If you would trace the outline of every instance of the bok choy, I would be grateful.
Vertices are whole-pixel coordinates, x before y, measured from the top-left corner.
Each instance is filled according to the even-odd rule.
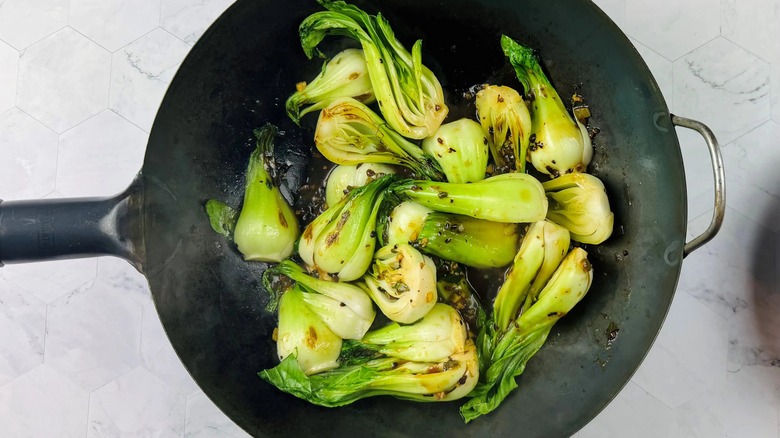
[[[517,172],[525,173],[529,142],[532,126],[531,116],[525,102],[517,91],[506,86],[487,85],[476,94],[476,102],[477,116],[485,133],[487,133],[491,152],[497,167],[513,167]]]
[[[306,227],[298,244],[298,254],[310,269],[318,271],[320,275],[338,279],[342,281],[351,281],[360,278],[370,266],[373,258],[376,242],[376,221],[385,189],[391,184],[393,176],[388,175],[352,191],[343,199],[326,210]]]
[[[355,165],[338,165],[333,168],[328,175],[326,186],[326,205],[334,205],[346,196],[352,189],[363,186],[374,180],[386,175],[395,174],[395,169],[391,166],[379,163],[363,163]]]
[[[363,49],[374,93],[383,116],[391,128],[407,138],[422,139],[431,136],[438,128],[448,113],[441,86],[437,78],[422,62],[422,43],[419,39],[412,47],[411,53],[397,40],[389,23],[381,14],[369,15],[357,7],[341,1],[317,0],[328,10],[311,14],[301,23],[299,30],[302,46],[306,55],[311,59],[315,54],[322,55],[317,47],[326,35],[346,35],[358,41]]]
[[[297,84],[297,91],[289,97],[286,103],[286,110],[288,115],[296,124],[300,124],[300,118],[309,113],[323,108],[333,99],[341,97],[351,97],[361,102],[368,104],[374,101],[374,95],[363,52],[358,49],[346,49],[334,56],[329,62],[325,63],[319,75],[307,84],[305,82]]]
[[[531,222],[544,219],[547,213],[548,203],[542,184],[531,175],[518,173],[511,173],[494,176],[474,183],[449,183],[429,181],[402,180],[393,185],[392,191],[436,211],[459,214],[497,222],[516,223]]]
[[[445,179],[438,164],[418,146],[412,143],[394,131],[375,113],[365,105],[352,98],[341,98],[333,101],[321,111],[315,133],[314,142],[320,153],[333,163],[344,165],[355,165],[363,163],[379,163],[399,165],[411,169],[420,178],[439,180]]]
[[[379,235],[387,244],[410,243],[425,253],[476,268],[493,268],[507,266],[517,253],[519,237],[517,224],[496,222],[460,215],[433,211],[414,202],[406,201],[393,208],[384,226],[384,231]]]
[[[463,397],[471,391],[477,383],[479,376],[479,369],[476,348],[473,342],[468,341],[464,351],[437,362],[419,362],[407,361],[392,357],[355,361],[351,364],[314,375],[307,375],[299,364],[291,355],[274,368],[260,372],[260,377],[281,390],[314,404],[327,407],[334,407],[346,405],[367,397],[386,395],[421,402],[434,402],[455,400]]]
[[[292,254],[299,232],[298,220],[288,203],[282,195],[278,187],[273,149],[273,141],[278,129],[270,123],[261,128],[255,131],[257,146],[250,156],[246,177],[243,204],[238,214],[226,204],[217,200],[209,200],[206,204],[206,210],[213,230],[225,236],[232,236],[233,240],[247,261],[279,262]]]
[[[531,118],[532,122],[528,155],[531,162],[537,171],[556,177],[568,173],[585,171],[593,156],[593,149],[590,137],[584,125],[570,115],[558,94],[543,71],[538,59],[532,50],[503,35],[501,39],[501,46],[513,67],[531,103]]]
[[[393,321],[406,324],[412,323],[424,317],[436,305],[436,268],[433,261],[408,244],[385,245],[376,252],[371,270],[364,276],[362,286],[387,318]]]
[[[538,300],[523,313],[505,330],[501,330],[490,324],[485,324],[477,339],[480,347],[481,375],[480,381],[469,395],[470,399],[460,409],[461,414],[467,423],[494,410],[517,386],[516,377],[522,374],[528,361],[535,355],[545,342],[554,324],[565,315],[585,296],[592,282],[593,272],[585,250],[575,247],[562,261],[544,288],[540,291]]]
[[[281,296],[279,306],[279,321],[276,333],[278,358],[282,361],[286,358],[291,357],[295,360],[304,374],[313,374],[338,367],[338,359],[342,345],[342,339],[333,332],[307,305],[304,299],[303,292],[297,285],[284,292]]]
[[[264,278],[266,289],[270,291],[274,289],[268,280],[267,274],[283,274],[297,283],[302,294],[303,300],[308,306],[335,334],[344,339],[361,339],[369,329],[376,315],[371,299],[362,289],[349,283],[328,281],[313,277],[306,273],[304,269],[289,259],[266,271]]]
[[[465,183],[478,181],[484,179],[489,156],[488,149],[488,141],[478,123],[470,119],[460,119],[455,121],[441,125],[434,135],[425,139],[422,144],[422,149],[439,163],[448,181],[452,183]]]

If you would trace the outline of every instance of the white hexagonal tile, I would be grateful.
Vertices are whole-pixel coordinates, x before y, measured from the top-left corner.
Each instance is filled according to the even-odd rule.
[[[112,195],[122,191],[130,184],[142,165],[148,134],[110,110],[106,110],[62,134],[60,138],[56,189],[65,196],[85,196]]]
[[[780,223],[775,215],[768,214],[776,207],[780,198],[780,174],[776,170],[776,163],[770,157],[778,150],[780,135],[780,124],[770,121],[751,131],[730,144],[723,147],[722,152],[726,168],[727,204],[753,220],[776,232],[780,230]]]
[[[55,370],[45,364],[38,367],[0,388],[0,428],[4,437],[75,437],[84,436],[86,428],[88,401],[88,394]]]
[[[187,398],[185,433],[186,438],[208,438],[217,437],[230,438],[247,438],[250,436],[233,422],[201,391],[198,391]]]
[[[770,118],[769,78],[770,74],[769,65],[754,55],[723,38],[717,38],[674,62],[674,97],[672,110],[679,115],[700,120],[710,126],[721,144],[727,144]]]
[[[0,278],[0,332],[2,336],[0,340],[0,386],[23,374],[43,362],[46,309],[46,305],[4,279]]]
[[[17,78],[19,59],[19,52],[10,46],[0,40],[0,113],[15,106]]]
[[[54,188],[56,174],[57,152],[57,134],[28,115],[15,108],[0,114],[0,161],[2,168],[0,175],[0,199],[12,199],[39,198],[51,192]]]
[[[95,278],[97,261],[93,258],[55,261],[10,265],[4,266],[0,272],[0,276],[9,280],[45,303],[50,303],[65,294],[89,283]]]
[[[172,389],[180,394],[185,396],[197,390],[198,386],[185,368],[176,354],[164,330],[153,303],[148,303],[143,310],[143,316],[141,346],[141,357],[145,368],[165,382]]]
[[[683,291],[677,291],[668,315],[656,341],[632,380],[668,406],[676,407],[694,398],[708,389],[722,382],[726,376],[727,346],[727,329],[726,320]]]
[[[70,0],[70,17],[69,22],[72,27],[112,52],[129,43],[158,26],[160,15],[160,0]]]
[[[122,259],[114,257],[100,257],[98,260],[98,268],[97,275],[98,281],[110,287],[124,296],[131,298],[142,306],[151,303],[151,295],[146,277],[140,273],[129,263]]]
[[[112,61],[112,77],[109,104],[110,108],[145,130],[150,130],[158,108],[166,90],[180,63],[189,51],[190,47],[166,31],[159,28],[114,53]]]
[[[774,55],[780,51],[780,4],[775,0],[753,0],[749,1],[721,0],[721,35],[727,38],[747,50],[769,62]]]
[[[739,312],[749,312],[754,288],[763,284],[774,284],[774,257],[776,244],[774,234],[732,208],[727,207],[723,225],[717,236],[685,259],[679,283],[679,290],[686,291],[717,313],[726,318],[730,318]],[[689,223],[688,238],[706,229],[710,222],[711,214],[705,214]]]
[[[17,106],[54,130],[60,133],[92,116],[107,107],[108,100],[110,69],[110,53],[71,28],[65,28],[23,51],[20,59],[17,98]]]
[[[623,27],[625,23],[626,11],[626,0],[595,0],[594,3],[608,15],[618,26]]]
[[[17,49],[22,50],[32,44],[66,26],[68,19],[68,0],[6,0],[1,3],[0,22],[0,38]]]
[[[691,0],[680,2],[673,0],[661,0],[653,2],[642,0],[626,0],[626,24],[624,28],[628,34],[668,59],[674,60],[719,35],[720,28],[719,0]]]
[[[776,370],[769,370],[764,367],[751,367],[752,369],[745,368],[735,373],[729,373],[723,385],[716,387],[676,409],[675,414],[678,425],[678,436],[682,438],[747,437],[778,438],[777,383],[780,376]]]
[[[47,321],[47,335],[45,351],[45,361],[88,391],[96,389],[137,367],[140,363],[141,307],[134,299],[122,295],[122,291],[97,281],[91,288],[70,293],[49,305]]]
[[[630,38],[632,43],[644,60],[654,77],[666,101],[668,106],[671,106],[673,95],[673,83],[672,62],[647,47],[634,39]]]
[[[184,41],[190,44],[194,44],[211,23],[215,21],[223,11],[235,1],[233,0],[205,0],[194,2],[187,0],[162,0],[161,15],[161,26]]]
[[[185,411],[185,398],[174,391],[143,368],[139,367],[93,392],[90,397],[87,437],[133,437],[144,436],[167,437],[179,437],[183,435]]]
[[[674,416],[673,411],[633,382],[629,382],[608,406],[593,420],[577,433],[577,438],[634,437],[638,438],[643,437],[652,438],[673,436],[675,429]]]

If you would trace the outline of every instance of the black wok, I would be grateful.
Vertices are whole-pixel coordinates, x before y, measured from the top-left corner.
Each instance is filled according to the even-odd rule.
[[[615,231],[608,243],[590,250],[596,273],[593,287],[582,303],[555,327],[549,341],[529,365],[517,389],[496,412],[465,426],[458,414],[459,403],[417,404],[384,397],[365,400],[337,410],[316,407],[276,390],[255,375],[258,371],[275,365],[274,316],[263,311],[266,298],[258,280],[265,264],[244,262],[232,247],[210,230],[202,205],[206,198],[222,198],[238,206],[245,163],[252,148],[251,129],[269,121],[286,132],[277,142],[278,159],[289,166],[283,185],[294,198],[303,183],[321,181],[322,172],[309,165],[313,119],[305,129],[296,129],[283,113],[283,102],[297,81],[314,77],[321,61],[307,61],[298,45],[297,24],[320,6],[311,0],[245,0],[237,2],[210,28],[183,63],[162,104],[152,130],[142,171],[127,191],[113,198],[3,202],[0,206],[0,263],[106,254],[125,257],[147,276],[159,316],[177,353],[203,391],[237,424],[256,436],[342,435],[346,432],[386,436],[562,436],[572,434],[594,417],[628,381],[657,335],[672,298],[685,254],[715,235],[723,215],[722,168],[714,139],[704,125],[671,116],[655,82],[631,43],[601,11],[585,0],[454,0],[446,2],[386,1],[380,6],[405,44],[422,37],[425,63],[441,78],[454,117],[474,114],[462,94],[471,86],[489,80],[519,87],[505,63],[498,42],[502,32],[536,48],[562,96],[578,91],[586,97],[593,113],[591,123],[600,129],[592,172],[604,179],[616,217]],[[718,177],[716,215],[708,232],[688,245],[684,242],[687,222],[685,180],[675,124],[699,129],[709,141]],[[373,5],[357,2],[372,12]]]

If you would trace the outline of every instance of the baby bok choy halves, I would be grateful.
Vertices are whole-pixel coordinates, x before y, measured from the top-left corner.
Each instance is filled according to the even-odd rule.
[[[369,329],[376,315],[371,299],[361,288],[348,283],[327,281],[310,276],[302,267],[288,259],[276,266],[266,271],[264,278],[266,289],[274,292],[274,288],[268,279],[268,274],[283,274],[297,283],[303,300],[307,305],[335,334],[344,339],[361,339]]]
[[[467,335],[466,325],[458,311],[446,304],[438,303],[420,320],[412,324],[400,324],[395,322],[367,333],[362,339],[350,341],[344,345],[344,350],[350,350],[352,355],[364,356],[368,354],[392,356],[401,359],[419,362],[435,362],[443,360],[457,353],[461,353],[466,349]]]
[[[388,22],[381,14],[369,15],[357,7],[341,1],[317,0],[328,10],[315,13],[306,18],[299,27],[301,43],[306,55],[310,58],[315,54],[321,54],[317,47],[326,35],[346,35],[358,41],[362,46],[375,96],[384,117],[392,128],[403,136],[414,139],[421,139],[431,136],[438,128],[448,113],[441,86],[437,78],[422,62],[421,41],[415,42],[410,53],[396,38]]]
[[[362,163],[355,165],[338,165],[333,168],[328,175],[326,186],[326,204],[329,206],[334,205],[346,196],[352,189],[363,186],[374,180],[386,175],[395,174],[395,169],[391,166],[379,163]]]
[[[515,257],[511,268],[497,294],[494,304],[493,320],[500,330],[506,330],[509,325],[516,317],[519,311],[523,310],[535,302],[539,292],[545,285],[568,251],[570,243],[569,233],[566,229],[548,221],[539,221],[530,225],[522,241],[521,246]]]
[[[302,365],[292,357],[287,357],[280,365],[260,373],[261,377],[278,388],[310,402],[327,407],[342,406],[366,397],[381,395],[387,395],[419,401],[448,401],[462,398],[474,388],[479,378],[479,368],[475,344],[467,338],[465,324],[457,311],[445,304],[437,304],[425,318],[412,325],[401,325],[394,323],[370,332],[360,341],[345,341],[338,360],[341,366],[318,374],[306,373]]]
[[[414,202],[406,201],[396,206],[382,225],[384,229],[380,236],[387,244],[409,243],[428,254],[476,268],[493,268],[506,266],[513,260],[518,248],[518,225],[513,223],[501,223],[455,214],[436,212]]]
[[[480,357],[481,371],[480,381],[469,395],[470,399],[459,410],[467,423],[496,409],[499,405],[517,385],[515,378],[522,374],[528,361],[535,355],[545,342],[554,324],[565,315],[585,296],[592,282],[593,273],[585,250],[575,247],[563,260],[539,294],[537,300],[509,325],[507,329],[502,330],[490,323],[483,325],[477,339]],[[528,289],[528,284],[517,282],[517,293],[522,295],[521,289]],[[540,248],[536,251],[544,251]]]
[[[374,101],[373,89],[368,74],[366,62],[362,51],[358,49],[346,49],[333,57],[329,62],[325,63],[319,75],[309,83],[301,83],[297,85],[298,90],[287,99],[286,106],[287,114],[296,124],[300,124],[300,118],[310,112],[321,109],[327,105],[331,99],[342,97],[350,97],[367,104]]]
[[[298,220],[287,201],[283,197],[278,187],[273,150],[273,141],[278,129],[270,123],[255,131],[257,146],[250,156],[246,177],[243,204],[238,214],[226,204],[217,200],[210,200],[205,204],[212,228],[217,232],[227,237],[232,234],[233,240],[247,261],[279,262],[291,255],[299,232]]]
[[[614,223],[614,215],[610,209],[609,201],[603,183],[593,175],[581,173],[576,173],[562,176],[553,180],[543,183],[549,202],[548,219],[568,229],[571,233],[571,238],[576,241],[587,244],[600,244],[610,237]]]
[[[459,411],[467,423],[494,410],[518,385],[517,378],[546,341],[557,321],[570,312],[589,290],[594,274],[583,244],[599,244],[611,235],[614,219],[603,183],[585,172],[594,150],[587,128],[565,107],[534,52],[504,35],[500,45],[523,88],[481,84],[472,103],[466,101],[445,124],[449,112],[439,80],[422,61],[422,40],[405,47],[382,14],[370,14],[341,0],[316,0],[325,9],[305,17],[297,31],[306,57],[323,56],[322,40],[331,35],[355,41],[334,41],[338,51],[288,97],[284,110],[297,127],[306,114],[319,111],[312,147],[309,177],[302,179],[295,159],[288,189],[302,191],[294,213],[278,186],[272,143],[278,130],[269,124],[255,131],[257,145],[249,160],[241,210],[213,198],[204,205],[214,231],[232,240],[245,259],[275,263],[258,266],[268,297],[267,312],[276,312],[279,322],[273,333],[278,364],[257,374],[267,383],[298,398],[325,407],[343,406],[364,398],[383,395],[426,403],[468,398]],[[325,187],[317,184],[321,173],[330,169]],[[497,290],[492,305],[479,297]],[[491,277],[500,276],[503,272],[503,284],[494,288]],[[451,90],[459,103],[463,89]],[[297,215],[308,225],[300,231]],[[473,115],[458,119],[467,110]]]
[[[531,116],[525,102],[517,91],[506,86],[487,85],[476,94],[476,102],[477,116],[485,133],[487,133],[492,156],[498,168],[514,167],[516,171],[523,173],[526,168],[527,153],[532,126]]]
[[[321,318],[307,305],[301,288],[297,284],[282,293],[279,304],[278,314],[279,320],[276,333],[277,341],[277,352],[280,360],[292,357],[299,366],[302,372],[306,374],[313,374],[338,367],[338,359],[342,346],[342,338],[335,334]]]
[[[364,277],[361,285],[381,310],[383,314],[393,321],[406,324],[414,322],[425,316],[433,307],[436,303],[436,268],[433,261],[408,244],[386,245],[376,252],[371,270]]]
[[[509,173],[491,177],[474,183],[450,183],[427,181],[403,180],[393,185],[392,191],[436,211],[459,214],[497,222],[519,223],[543,220],[547,213],[548,203],[542,184],[531,175],[518,173]]]
[[[569,114],[558,94],[543,71],[537,57],[532,50],[504,35],[501,39],[501,46],[513,67],[531,102],[531,118],[532,122],[528,157],[537,171],[556,177],[570,172],[584,172],[592,157],[593,149],[590,137],[585,127]]]
[[[320,406],[335,407],[346,405],[367,397],[388,395],[403,399],[425,402],[452,401],[463,397],[473,389],[479,377],[479,369],[476,348],[473,342],[467,341],[464,351],[452,355],[440,361],[426,362],[407,361],[391,356],[374,359],[352,360],[349,364],[314,375],[307,375],[294,357],[289,356],[274,368],[260,372],[260,377],[281,390]]]
[[[322,155],[334,163],[344,165],[356,165],[362,163],[379,163],[400,165],[411,169],[420,178],[439,180],[445,179],[438,164],[418,146],[412,143],[394,131],[375,113],[365,105],[352,98],[341,98],[333,101],[321,111],[314,138],[315,145]]]
[[[488,151],[488,141],[478,123],[470,119],[461,119],[441,125],[434,135],[425,139],[422,144],[422,149],[438,162],[446,176],[448,182],[455,183],[465,183],[478,181],[484,179],[489,156]]]
[[[350,281],[358,279],[366,272],[372,261],[376,244],[376,227],[377,217],[385,191],[392,181],[393,175],[388,175],[352,191],[343,199],[326,210],[305,228],[298,245],[298,254],[310,269],[318,271],[321,276],[329,276],[344,281]]]

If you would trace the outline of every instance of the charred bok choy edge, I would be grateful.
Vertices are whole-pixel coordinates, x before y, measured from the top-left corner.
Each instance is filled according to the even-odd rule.
[[[296,362],[303,373],[312,374],[339,367],[338,360],[342,346],[342,338],[335,334],[328,326],[306,303],[304,296],[304,292],[297,283],[281,293],[278,315],[279,321],[276,333],[277,341],[277,354],[281,361],[292,357]]]
[[[323,56],[317,47],[326,35],[345,35],[357,40],[362,46],[375,96],[384,117],[392,128],[406,138],[421,139],[431,136],[438,128],[448,113],[441,86],[437,78],[422,62],[422,43],[419,39],[412,47],[411,53],[397,40],[389,23],[381,14],[369,15],[357,7],[341,1],[317,0],[328,10],[315,13],[307,17],[299,27],[301,43],[307,57]]]
[[[314,138],[315,145],[320,153],[331,162],[342,165],[355,165],[363,163],[379,163],[399,165],[410,169],[420,178],[443,180],[444,176],[437,162],[427,154],[418,146],[404,138],[388,126],[382,118],[365,105],[352,98],[337,98],[320,112]]]
[[[592,159],[593,151],[592,142],[585,126],[570,115],[558,94],[543,71],[535,52],[502,34],[501,41],[502,49],[509,60],[531,103],[531,130],[528,156],[535,169],[554,178],[567,173],[584,172]]]
[[[500,330],[493,324],[484,324],[477,338],[477,344],[480,351],[481,374],[479,383],[469,395],[470,399],[460,408],[460,413],[467,423],[494,410],[517,386],[516,377],[523,373],[528,362],[544,344],[554,324],[569,312],[585,296],[592,282],[593,272],[585,251],[581,248],[573,248],[563,260],[545,286],[539,293],[537,301],[526,310],[505,330]]]
[[[323,64],[321,72],[308,84],[304,82],[297,84],[297,91],[286,100],[286,110],[288,115],[296,124],[300,124],[300,118],[311,112],[319,110],[326,106],[332,99],[342,97],[351,97],[368,105],[374,101],[373,89],[368,74],[366,62],[362,50],[349,48],[338,53],[329,61]]]
[[[299,233],[298,220],[292,209],[279,190],[276,174],[273,143],[278,129],[273,125],[267,124],[254,132],[258,141],[255,150],[251,153],[247,169],[243,203],[239,214],[224,202],[212,199],[206,202],[205,208],[214,231],[226,237],[231,237],[247,261],[279,262],[291,255]]]
[[[376,229],[377,215],[381,207],[385,189],[392,183],[395,175],[388,175],[353,190],[343,199],[327,209],[305,228],[298,243],[298,254],[310,270],[318,272],[321,277],[326,276],[343,281],[352,281],[362,277],[372,263],[376,243]]]
[[[475,102],[479,121],[488,138],[491,153],[498,169],[513,167],[517,172],[525,173],[529,142],[532,126],[531,116],[526,103],[517,91],[507,86],[486,85],[477,93]]]

